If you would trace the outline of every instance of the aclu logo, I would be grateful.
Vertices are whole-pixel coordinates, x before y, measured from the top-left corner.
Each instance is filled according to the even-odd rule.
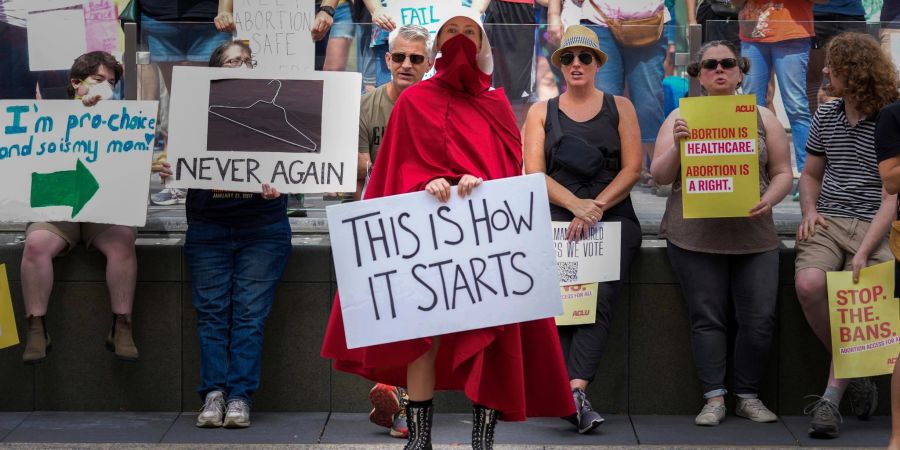
[[[736,108],[735,112],[755,112],[756,110],[756,105],[737,105]]]

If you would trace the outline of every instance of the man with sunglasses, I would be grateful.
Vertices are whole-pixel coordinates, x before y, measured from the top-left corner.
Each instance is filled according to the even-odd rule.
[[[389,37],[389,50],[384,56],[387,66],[391,73],[391,81],[362,96],[360,108],[359,133],[359,147],[357,189],[354,198],[360,200],[369,171],[376,158],[387,123],[396,101],[405,89],[420,81],[431,68],[433,62],[428,51],[429,31],[423,27],[416,25],[404,25],[394,30]],[[408,434],[404,404],[408,399],[405,389],[379,383],[372,388],[369,394],[369,399],[373,406],[368,419],[374,423],[390,429],[390,435],[399,438],[406,438]]]
[[[392,32],[389,39],[389,51],[383,56],[391,73],[391,81],[362,96],[360,108],[359,137],[358,180],[354,199],[360,199],[368,171],[375,161],[384,131],[396,100],[405,89],[420,81],[431,68],[433,63],[428,49],[429,31],[423,27],[416,25],[404,25]]]

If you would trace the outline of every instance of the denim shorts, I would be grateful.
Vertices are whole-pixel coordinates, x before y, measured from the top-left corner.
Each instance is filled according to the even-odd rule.
[[[173,22],[159,21],[142,14],[141,19],[142,34],[148,44],[152,62],[181,62],[185,61],[200,62],[207,62],[217,46],[224,42],[232,39],[232,34],[218,31],[212,22]]]
[[[336,7],[333,24],[330,30],[329,39],[335,38],[352,39],[354,34],[354,25],[352,21],[351,12],[349,2],[346,2]]]

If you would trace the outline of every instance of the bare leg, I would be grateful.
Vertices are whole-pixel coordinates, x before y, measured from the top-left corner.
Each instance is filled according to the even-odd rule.
[[[409,399],[413,401],[426,401],[432,399],[434,394],[435,378],[435,361],[439,346],[440,340],[438,336],[432,339],[432,346],[429,351],[410,364],[407,369],[407,385]]]
[[[570,381],[570,389],[573,390],[579,389],[584,390],[586,390],[588,385],[588,381],[587,380],[579,379],[573,379],[571,380]]]
[[[59,236],[49,231],[43,230],[35,230],[29,234],[25,242],[21,265],[22,287],[26,316],[42,316],[46,314],[54,279],[53,264],[52,259],[67,247],[67,242]]]
[[[795,284],[797,295],[807,321],[815,334],[827,349],[831,352],[831,334],[827,296],[826,276],[824,271],[816,268],[806,268],[797,272],[795,278]]]
[[[323,67],[323,71],[345,71],[346,69],[351,41],[351,39],[343,38],[329,38],[326,50],[326,55]]]
[[[107,283],[110,295],[111,309],[114,314],[130,315],[132,311],[137,271],[137,263],[135,249],[135,235],[132,229],[122,226],[114,226],[99,234],[91,243],[107,257],[106,271]]]

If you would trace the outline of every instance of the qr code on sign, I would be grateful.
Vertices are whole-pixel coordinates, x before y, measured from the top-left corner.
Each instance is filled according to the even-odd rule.
[[[571,283],[577,281],[578,269],[578,261],[572,261],[570,262],[558,262],[559,277],[561,283]]]

